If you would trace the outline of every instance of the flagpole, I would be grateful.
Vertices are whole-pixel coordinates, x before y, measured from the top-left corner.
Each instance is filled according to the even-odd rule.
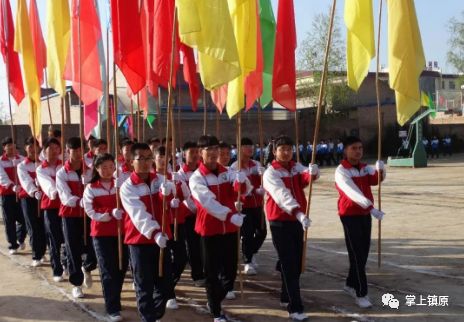
[[[207,113],[206,96],[206,90],[207,89],[203,88],[203,135],[206,135],[207,119]]]
[[[137,104],[137,137],[138,142],[142,141],[141,140],[140,127],[140,106],[139,93],[136,94]]]
[[[106,125],[107,123],[106,134],[108,147],[108,151],[111,151],[111,136],[110,132],[111,124],[111,117],[109,92],[110,88],[110,77],[109,73],[110,69],[109,64],[109,55],[110,57],[109,50],[109,25],[108,23],[106,34],[106,43],[107,47],[106,56],[106,85],[105,83],[106,89],[106,94],[105,98],[106,102],[106,110],[107,116]],[[116,75],[114,72],[113,79],[114,84],[116,81]]]
[[[264,155],[263,151],[264,141],[263,135],[262,118],[262,109],[260,101],[260,99],[258,99],[258,124],[259,136],[260,156],[260,162],[262,167],[264,167]],[[262,216],[261,224],[261,228],[264,229],[266,224],[264,213]],[[263,174],[260,175],[261,183],[261,189],[263,186]]]
[[[314,164],[316,160],[316,145],[318,141],[321,114],[322,112],[322,106],[327,75],[328,69],[328,61],[330,49],[334,21],[336,5],[336,0],[333,0],[331,11],[330,20],[326,45],[322,78],[321,77],[320,87],[317,110],[315,127],[314,132],[312,153],[311,164]],[[308,229],[304,229],[304,242],[302,256],[301,268],[301,272],[305,271],[306,250],[308,234]],[[313,182],[312,177],[309,184],[308,199],[308,204],[306,208],[305,216],[309,217],[311,202],[312,193],[313,187]]]
[[[158,136],[160,140],[162,139],[162,135],[163,131],[162,126],[162,121],[161,117],[162,117],[161,113],[160,98],[160,91],[158,88],[158,96],[156,100],[157,117],[158,129]]]
[[[53,128],[53,124],[51,111],[50,104],[49,94],[47,93],[46,99],[47,97],[47,103],[49,116],[50,122],[49,130],[50,132]],[[46,71],[44,72],[45,82],[47,89],[47,91],[49,87],[47,73]]]
[[[300,161],[299,144],[299,126],[298,113],[298,109],[296,109],[294,114],[295,132],[295,136],[296,154],[296,160],[299,164]]]
[[[134,138],[134,114],[133,101],[131,98],[130,102],[130,106],[131,122],[131,126],[132,128],[130,136],[131,136],[131,139],[133,142]]]
[[[84,144],[84,115],[83,111],[84,105],[83,107],[81,96],[82,98],[82,65],[81,42],[81,1],[79,0],[78,3],[78,48],[79,70],[79,103],[80,119],[79,130],[81,145],[82,156],[81,171],[81,178],[84,178],[85,174]],[[83,225],[84,245],[87,246],[87,220],[86,216],[81,207],[79,207],[80,211],[80,215],[83,215]],[[81,188],[83,188],[83,184],[81,182]]]
[[[170,127],[170,119],[172,111],[172,85],[173,69],[175,54],[176,35],[177,13],[177,6],[174,12],[172,33],[171,54],[170,68],[168,86],[168,103],[167,107],[166,130],[166,139],[167,145],[169,141]],[[161,224],[162,234],[166,233],[165,232],[166,218],[166,196],[163,195],[162,202],[162,226]],[[160,248],[159,265],[159,277],[163,277],[164,269],[163,270],[164,256],[164,248]],[[167,154],[165,159],[164,178],[164,184],[167,180],[168,159],[168,155]]]
[[[382,155],[382,117],[381,113],[380,90],[379,81],[380,61],[379,54],[380,48],[381,32],[381,24],[382,14],[383,0],[380,0],[380,6],[379,10],[377,42],[376,65],[376,85],[377,109],[378,131],[378,155],[377,159],[381,161]],[[378,220],[378,239],[377,243],[378,255],[378,268],[382,267],[381,266],[381,220]],[[383,173],[382,175],[379,170],[378,177],[378,193],[377,197],[378,199],[378,209],[381,210],[381,186]]]
[[[241,111],[239,111],[237,115],[236,124],[236,128],[237,134],[236,132],[237,146],[237,171],[240,172],[241,170],[241,154],[242,156],[241,149]],[[240,252],[241,254],[240,243],[241,240],[240,235],[240,227],[237,232],[237,267],[239,274],[239,279],[241,299],[243,300],[244,296],[243,287],[243,277],[242,270],[240,264]],[[239,185],[239,190],[237,194],[236,210],[240,213],[242,212],[242,205],[240,200],[241,194],[241,185]]]
[[[64,140],[64,128],[65,110],[64,110],[66,91],[65,94],[61,99],[60,107],[61,113],[61,149],[62,161],[64,164],[65,159]],[[70,99],[69,101],[69,105],[71,103]]]

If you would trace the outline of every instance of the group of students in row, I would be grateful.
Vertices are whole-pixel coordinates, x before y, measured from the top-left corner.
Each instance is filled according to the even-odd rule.
[[[188,262],[195,285],[206,288],[207,306],[215,322],[228,321],[220,305],[224,299],[234,297],[233,289],[238,267],[238,251],[237,234],[240,233],[245,274],[255,275],[257,271],[256,254],[264,242],[267,232],[266,215],[278,258],[276,268],[280,271],[282,283],[280,302],[287,310],[291,319],[297,321],[307,320],[300,294],[300,279],[304,232],[312,223],[305,213],[307,204],[304,190],[311,181],[320,178],[317,165],[303,166],[293,160],[292,140],[285,135],[274,139],[274,159],[266,169],[253,159],[253,142],[247,138],[241,140],[241,158],[230,166],[220,163],[225,144],[212,135],[203,135],[195,142],[186,142],[183,147],[183,164],[173,168],[169,141],[138,143],[123,138],[117,159],[105,152],[106,142],[102,140],[88,144],[91,150],[83,156],[80,137],[71,137],[66,142],[66,161],[62,163],[60,141],[52,136],[43,143],[42,161],[38,160],[37,142],[31,137],[25,141],[25,158],[19,155],[12,140],[8,138],[2,141],[4,153],[0,161],[0,192],[7,238],[11,255],[23,246],[27,231],[30,237],[34,266],[40,266],[48,244],[54,282],[62,282],[66,269],[74,298],[84,297],[82,286],[91,287],[93,269],[99,268],[106,311],[111,321],[122,321],[121,292],[127,269],[131,269],[136,295],[138,312],[143,322],[161,321],[166,308],[177,308],[175,288]],[[374,207],[370,186],[377,183],[379,174],[385,175],[384,165],[380,160],[372,167],[362,163],[362,143],[358,138],[350,137],[345,140],[345,158],[335,172],[335,180],[339,195],[339,214],[344,228],[350,263],[350,269],[344,290],[355,298],[358,305],[364,308],[371,306],[367,293],[367,283],[365,269],[370,243],[371,215],[380,220],[385,215]],[[125,244],[118,253],[118,236],[121,232]]]

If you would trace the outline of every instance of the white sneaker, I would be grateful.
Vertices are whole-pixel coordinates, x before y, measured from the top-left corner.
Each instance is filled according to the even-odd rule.
[[[9,252],[10,255],[14,255],[17,254],[18,250],[16,249],[10,249]]]
[[[346,285],[343,287],[343,291],[354,298],[356,298],[357,297],[356,292],[357,291],[353,288]]]
[[[31,266],[33,267],[37,267],[41,265],[42,263],[42,261],[40,260],[33,260]]]
[[[289,318],[293,320],[291,321],[306,321],[310,318],[304,313],[301,313],[295,312],[293,313],[289,313]]]
[[[372,307],[372,304],[368,296],[363,296],[365,297],[356,297],[355,303],[361,308],[368,308]]]
[[[175,310],[179,308],[178,304],[177,303],[176,299],[169,299],[166,304],[166,309],[168,309]]]
[[[115,322],[123,321],[123,319],[119,312],[117,313],[109,314],[108,317],[110,321]]]
[[[84,296],[83,292],[82,291],[81,287],[77,287],[77,286],[72,288],[72,296],[75,298],[83,298]]]
[[[221,317],[214,318],[213,322],[227,322],[227,318],[223,315],[219,316]]]
[[[63,277],[64,276],[53,276],[53,281],[56,282],[62,282],[64,280]]]
[[[84,279],[83,283],[84,287],[89,288],[91,288],[93,284],[93,280],[92,277],[91,272],[89,272],[85,271],[84,267],[81,267],[82,271],[84,275]]]
[[[232,300],[236,299],[236,296],[234,291],[231,291],[227,292],[227,293],[225,297],[228,300]]]
[[[25,250],[26,246],[26,245],[24,242],[20,244],[19,247],[20,250]]]
[[[245,264],[244,271],[245,274],[248,275],[255,275],[257,274],[256,270],[253,266],[252,264]]]

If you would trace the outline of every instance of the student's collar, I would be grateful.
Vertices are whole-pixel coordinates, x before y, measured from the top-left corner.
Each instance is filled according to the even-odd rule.
[[[203,162],[200,162],[198,169],[203,176],[205,176],[209,174],[219,175],[220,174],[228,171],[225,167],[218,163],[217,162],[217,167],[215,171],[212,171],[207,168]]]

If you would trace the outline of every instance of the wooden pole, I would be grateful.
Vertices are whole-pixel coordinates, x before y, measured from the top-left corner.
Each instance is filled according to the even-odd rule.
[[[64,126],[65,112],[64,108],[65,102],[65,97],[61,97],[60,110],[61,108],[61,147],[62,161],[64,164],[65,158],[64,137]]]
[[[109,92],[110,88],[110,77],[109,73],[110,69],[109,64],[109,28],[108,26],[106,33],[106,43],[107,47],[106,58],[106,75],[107,77],[105,87],[106,85],[106,98],[105,96],[106,104],[106,108],[107,118],[106,122],[107,126],[106,131],[106,135],[107,141],[108,151],[111,151],[111,118],[110,99],[109,95],[110,96]],[[113,77],[113,81],[115,84],[116,80],[116,74],[114,74]],[[114,97],[113,100],[114,102]]]
[[[237,169],[239,173],[241,170],[241,137],[241,111],[239,111],[237,115],[237,120],[236,118],[237,126],[236,132],[237,140]],[[241,244],[240,227],[237,232],[237,266],[239,274],[239,278],[240,288],[241,299],[243,300],[244,296],[243,287],[243,277],[242,270],[240,264],[240,251],[241,253],[240,244]],[[239,187],[239,191],[237,195],[237,204],[240,205],[237,211],[241,213],[242,209],[240,198],[241,196],[240,189]]]
[[[299,144],[299,123],[298,116],[299,118],[298,111],[296,108],[294,115],[295,131],[295,136],[296,154],[296,160],[299,164],[300,161]]]
[[[49,131],[53,129],[53,123],[52,116],[51,112],[50,103],[49,95],[47,93],[46,99],[47,97],[47,105],[48,109],[49,117],[50,122]],[[45,72],[44,75],[45,82],[47,90],[48,90],[49,87],[48,82],[47,72]]]
[[[261,166],[264,166],[264,153],[263,149],[264,145],[263,131],[262,122],[262,109],[261,104],[259,98],[258,101],[258,122],[259,138],[260,156],[260,160]],[[262,215],[261,226],[263,230],[265,226],[266,225],[264,212]],[[263,174],[260,175],[261,183],[261,189],[263,186]],[[263,201],[264,203],[264,199],[263,197]]]
[[[166,130],[166,139],[169,143],[170,126],[172,114],[172,92],[173,90],[172,85],[173,69],[175,53],[176,37],[177,13],[177,8],[175,8],[173,22],[173,28],[171,48],[171,57],[169,78],[168,87],[168,103],[167,107]],[[161,227],[163,235],[165,233],[166,215],[166,196],[163,196],[162,201],[162,223]],[[159,265],[159,276],[162,277],[164,272],[163,267],[164,259],[164,248],[160,248]],[[167,182],[168,158],[167,154],[165,159],[164,178],[164,182]]]
[[[314,131],[313,144],[313,149],[312,153],[311,164],[314,164],[316,160],[316,147],[318,140],[320,124],[320,120],[322,111],[322,105],[323,101],[327,75],[328,69],[328,61],[334,21],[336,5],[336,0],[333,0],[331,11],[329,27],[324,60],[323,72],[320,84],[320,88],[318,100],[318,104],[316,118],[316,122]],[[307,228],[304,232],[304,241],[303,247],[301,268],[301,272],[305,271],[306,250],[308,234]],[[313,180],[310,180],[308,196],[308,203],[305,214],[307,218],[309,217],[311,202],[313,184]]]
[[[140,100],[139,93],[136,94],[137,104],[137,138],[138,142],[141,142],[141,117]]]
[[[134,138],[134,125],[135,121],[134,114],[133,101],[131,98],[130,103],[130,110],[132,121],[131,125],[132,123],[131,139],[133,142]]]
[[[378,155],[377,159],[381,161],[382,155],[382,117],[381,110],[379,78],[380,64],[380,60],[379,56],[381,35],[381,26],[382,14],[383,0],[380,0],[379,14],[378,19],[377,49],[376,58],[376,85],[377,109],[378,131]],[[378,220],[378,240],[377,244],[378,256],[378,268],[382,267],[381,266],[381,241],[382,237],[381,232],[381,220]],[[381,210],[382,209],[381,200],[382,176],[379,172],[378,179],[378,192],[377,196],[378,200],[378,209]]]
[[[157,120],[158,136],[160,140],[162,139],[162,135],[163,131],[162,126],[162,118],[160,102],[161,97],[160,96],[161,94],[159,90],[158,93],[158,98],[156,101],[157,116]]]
[[[206,90],[204,87],[203,92],[203,135],[206,135],[207,121],[207,111],[206,94]]]

